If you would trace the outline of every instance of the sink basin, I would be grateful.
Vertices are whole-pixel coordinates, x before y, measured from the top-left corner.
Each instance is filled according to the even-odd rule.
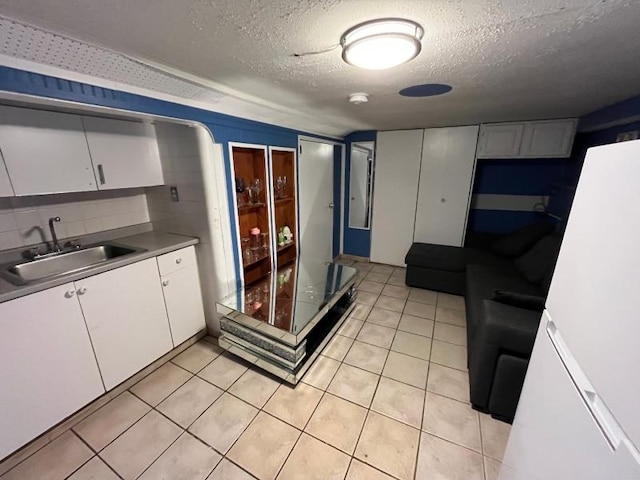
[[[14,284],[20,285],[61,275],[72,273],[107,262],[114,259],[144,250],[115,244],[103,244],[79,249],[44,258],[14,263],[3,266],[0,270],[0,275]]]

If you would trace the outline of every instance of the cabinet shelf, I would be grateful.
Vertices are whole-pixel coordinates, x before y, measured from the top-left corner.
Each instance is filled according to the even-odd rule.
[[[278,246],[277,251],[279,253],[288,249],[293,246],[295,246],[295,242],[291,241],[293,242],[286,244],[282,246]]]
[[[294,198],[292,197],[288,197],[284,198],[275,200],[275,205],[278,206],[288,204],[292,202],[293,202]]]
[[[252,261],[243,263],[243,265],[245,268],[256,264],[264,260],[269,258],[271,256],[268,254],[261,255],[261,256],[251,260]]]
[[[238,207],[238,211],[242,213],[243,212],[248,212],[267,207],[265,203],[258,203],[256,204],[250,204],[239,206]]]

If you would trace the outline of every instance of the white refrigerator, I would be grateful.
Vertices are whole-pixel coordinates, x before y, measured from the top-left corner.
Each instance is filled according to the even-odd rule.
[[[588,151],[576,193],[519,403],[500,471],[499,480],[615,480],[640,479],[640,307],[640,140],[592,148]]]

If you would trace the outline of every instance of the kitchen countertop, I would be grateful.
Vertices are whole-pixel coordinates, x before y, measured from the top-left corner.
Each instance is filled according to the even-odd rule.
[[[145,250],[107,261],[81,271],[42,280],[23,285],[15,285],[0,277],[0,303],[44,290],[121,267],[199,243],[198,238],[161,232],[151,230],[145,232],[119,237],[114,237],[102,240],[106,243],[112,243],[144,249]],[[15,251],[7,254],[0,255],[0,263],[5,263],[18,259]],[[97,240],[90,243],[99,243]]]

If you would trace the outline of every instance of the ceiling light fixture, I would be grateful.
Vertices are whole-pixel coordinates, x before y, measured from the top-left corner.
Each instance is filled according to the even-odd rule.
[[[352,103],[357,105],[368,102],[368,94],[363,92],[358,92],[360,93],[353,93],[349,95],[349,101]]]
[[[374,70],[380,70],[390,68],[408,62],[417,56],[421,50],[421,40],[424,34],[423,28],[415,22],[408,20],[393,18],[387,18],[365,22],[357,25],[346,31],[343,35],[340,43],[343,49],[342,56],[345,62],[357,67]]]

